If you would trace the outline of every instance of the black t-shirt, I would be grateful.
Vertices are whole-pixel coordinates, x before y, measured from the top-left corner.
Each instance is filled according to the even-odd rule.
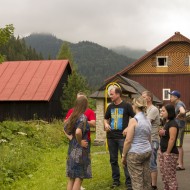
[[[105,114],[105,118],[106,120],[110,120],[111,131],[107,132],[107,138],[112,139],[116,139],[125,138],[122,133],[124,129],[128,126],[129,118],[130,117],[134,117],[135,114],[134,113],[131,104],[127,103],[123,101],[118,105],[114,105],[116,104],[112,103],[109,105]]]
[[[162,152],[166,152],[168,146],[169,138],[170,138],[169,131],[170,127],[176,127],[177,129],[177,133],[174,145],[171,151],[171,153],[173,153],[178,154],[178,150],[176,146],[176,142],[178,133],[178,125],[176,121],[175,120],[171,120],[167,122],[164,127],[164,130],[166,130],[165,133],[165,135],[161,137],[160,143],[161,151]]]

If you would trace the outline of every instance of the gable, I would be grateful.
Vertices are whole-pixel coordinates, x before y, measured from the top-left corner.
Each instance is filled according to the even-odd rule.
[[[190,67],[189,66],[185,64],[185,59],[190,57],[190,44],[185,42],[171,42],[161,49],[148,57],[149,58],[145,59],[137,65],[128,71],[128,74],[153,74],[168,73],[172,74],[177,73],[189,73],[190,69]],[[157,64],[157,57],[163,57],[161,56],[168,57],[169,62],[168,67],[159,67],[155,64]]]

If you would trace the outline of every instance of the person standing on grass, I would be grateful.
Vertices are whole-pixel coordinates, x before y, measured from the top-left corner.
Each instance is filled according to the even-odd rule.
[[[157,190],[157,154],[159,146],[159,136],[158,132],[160,123],[160,114],[158,108],[153,105],[152,103],[153,99],[153,95],[152,93],[148,91],[145,91],[142,93],[142,97],[146,100],[147,104],[146,114],[148,119],[150,120],[151,124],[151,142],[152,152],[150,162],[151,180],[152,190]]]
[[[88,132],[90,131],[90,127],[88,123],[87,119],[84,113],[86,110],[88,105],[88,101],[86,97],[85,96],[81,96],[76,99],[76,100],[74,108],[72,113],[68,120],[64,123],[64,132],[69,139],[69,144],[67,161],[66,174],[69,179],[67,186],[67,190],[80,190],[83,180],[84,179],[88,179],[92,177],[91,166],[90,152],[90,148],[88,136]]]
[[[113,87],[110,91],[110,97],[112,101],[112,102],[108,107],[105,114],[104,125],[105,129],[107,133],[107,137],[108,147],[110,155],[110,162],[112,171],[112,175],[113,183],[111,187],[112,188],[114,188],[120,185],[120,172],[118,162],[118,152],[119,150],[121,155],[123,149],[123,145],[125,138],[122,133],[124,129],[128,126],[129,117],[133,117],[134,115],[131,104],[125,102],[121,99],[122,93],[121,89],[117,87],[115,88]],[[126,179],[125,183],[127,187],[128,190],[131,190],[131,180],[129,175],[127,166],[124,166],[124,171]]]
[[[159,155],[160,169],[161,174],[163,183],[164,183],[164,190],[177,190],[178,186],[176,174],[176,169],[178,157],[178,147],[177,149],[176,144],[178,133],[178,125],[176,121],[175,120],[176,115],[175,112],[175,108],[173,105],[169,104],[167,105],[162,107],[161,112],[162,117],[166,120],[165,124],[163,129],[160,129],[159,134],[161,138],[160,141],[160,151]]]
[[[148,118],[146,117],[145,112],[147,104],[146,100],[142,97],[138,97],[140,98],[135,98],[132,103],[132,106],[134,111],[136,115],[132,118],[130,120],[127,128],[125,129],[126,137],[124,144],[122,156],[122,160],[121,161],[124,166],[127,164],[130,176],[131,176],[132,186],[133,190],[151,190],[151,179],[149,167],[151,154],[151,145],[150,141],[151,137],[151,124]]]
[[[178,171],[183,170],[185,170],[184,166],[183,157],[184,157],[183,144],[184,134],[186,122],[185,120],[186,108],[185,104],[180,100],[180,96],[181,96],[179,92],[175,90],[168,94],[170,94],[171,95],[170,100],[175,106],[176,119],[175,119],[178,125],[179,129],[179,131],[177,139],[176,145],[178,148],[179,153],[178,166],[176,168]]]
[[[84,114],[87,118],[88,123],[90,127],[91,128],[95,128],[96,126],[96,119],[94,111],[88,108],[87,108],[84,113]],[[65,119],[64,118],[64,123],[68,120],[71,115],[73,111],[73,108],[71,108],[67,113]],[[85,93],[82,92],[78,92],[77,94],[77,98],[79,98],[79,97],[83,96],[87,98]],[[88,136],[87,134],[88,138],[89,144],[91,144],[90,129],[88,132]],[[84,147],[86,143],[85,140],[82,140],[82,146],[84,143]],[[82,187],[81,186],[81,190],[83,190],[86,188]]]

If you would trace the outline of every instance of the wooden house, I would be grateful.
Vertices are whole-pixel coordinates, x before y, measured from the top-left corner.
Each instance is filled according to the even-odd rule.
[[[67,81],[68,75],[72,74],[71,73],[71,68],[68,60],[45,60],[41,61],[17,61],[3,62],[0,66],[0,120],[11,119],[16,119],[29,120],[34,118],[38,118],[46,120],[50,120],[54,118],[62,118],[62,109],[60,99],[62,95],[63,91],[63,86]]]
[[[166,92],[170,91],[177,90],[181,93],[181,99],[186,105],[188,110],[190,107],[190,95],[189,91],[190,85],[190,39],[189,39],[178,32],[175,32],[175,34],[152,50],[136,61],[128,66],[117,74],[119,74],[125,77],[133,80],[142,84],[145,88],[150,90],[155,95],[160,99],[166,102],[170,100],[170,95]],[[106,80],[108,81],[115,77],[114,76]]]

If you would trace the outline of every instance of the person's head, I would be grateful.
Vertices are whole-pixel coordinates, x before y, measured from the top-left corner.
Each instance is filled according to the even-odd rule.
[[[146,100],[148,104],[151,103],[152,103],[153,99],[153,94],[149,91],[146,91],[142,92],[142,97]]]
[[[140,112],[138,111],[145,112],[147,105],[147,101],[141,96],[137,98],[135,98],[133,99],[132,104],[133,109],[135,113]]]
[[[81,92],[78,92],[77,94],[77,98],[81,96],[83,96],[87,97],[85,93]]]
[[[165,119],[167,120],[171,120],[175,119],[176,116],[175,109],[174,105],[170,104],[169,104],[162,106],[161,112],[161,116]]]
[[[170,100],[173,104],[174,103],[179,100],[181,96],[179,91],[175,90],[171,92],[167,92],[172,96],[170,96]]]
[[[73,112],[69,118],[68,121],[67,129],[69,132],[73,132],[74,127],[74,123],[75,124],[77,119],[85,112],[88,106],[88,101],[86,97],[87,96],[83,96],[83,95],[79,97],[75,100],[75,106],[74,104]]]
[[[112,102],[116,102],[121,99],[122,94],[122,90],[118,87],[113,87],[110,91],[110,97],[112,101]]]

